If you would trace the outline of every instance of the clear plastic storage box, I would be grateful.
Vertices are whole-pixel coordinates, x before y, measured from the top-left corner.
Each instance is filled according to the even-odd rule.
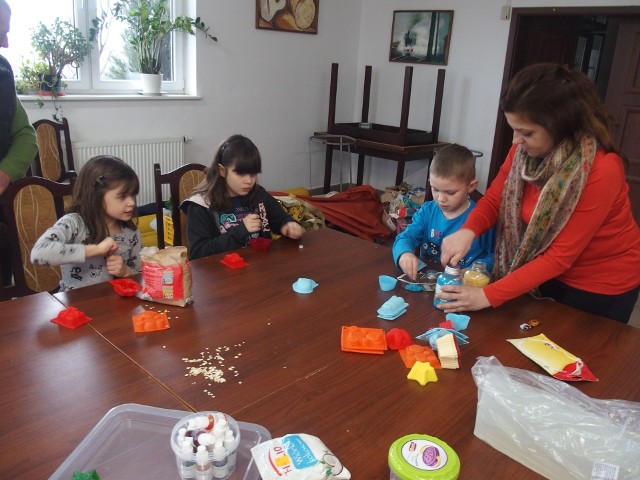
[[[172,430],[176,423],[193,412],[178,410],[172,410],[136,404],[123,404],[110,410],[52,475],[49,480],[70,480],[74,471],[96,470],[102,480],[121,480],[125,479],[148,480],[175,480],[180,477],[176,469],[176,458],[171,448],[169,440]],[[240,443],[237,450],[236,468],[229,480],[260,480],[260,475],[253,461],[250,449],[258,444],[271,439],[270,432],[260,425],[242,422],[237,422],[240,432]]]

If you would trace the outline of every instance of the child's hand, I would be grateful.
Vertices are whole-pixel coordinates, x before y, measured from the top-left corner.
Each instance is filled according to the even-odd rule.
[[[252,213],[243,218],[244,225],[249,233],[254,233],[260,231],[262,225],[261,220],[258,214]]]
[[[303,227],[296,222],[289,222],[282,226],[280,230],[282,235],[294,239],[299,239],[304,235],[305,231]]]
[[[399,259],[398,264],[402,271],[410,277],[410,279],[415,281],[417,279],[417,275],[419,260],[416,255],[410,252],[406,252],[401,255]]]
[[[85,246],[85,257],[106,256],[117,251],[118,245],[112,237],[107,237],[98,244],[91,244]]]
[[[130,270],[124,262],[122,255],[111,255],[107,257],[106,267],[107,265],[107,272],[111,275],[118,277],[124,277],[130,275]]]

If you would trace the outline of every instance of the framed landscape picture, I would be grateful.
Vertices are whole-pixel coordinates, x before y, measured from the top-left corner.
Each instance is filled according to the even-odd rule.
[[[453,17],[453,11],[433,10],[424,11],[394,11],[390,47],[389,60],[393,62],[415,63],[445,65],[447,64]]]
[[[256,0],[256,28],[280,31],[287,31],[301,33],[317,34],[318,30],[318,22],[319,0]]]

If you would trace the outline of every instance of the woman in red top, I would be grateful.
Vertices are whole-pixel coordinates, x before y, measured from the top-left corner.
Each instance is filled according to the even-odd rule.
[[[501,99],[500,106],[514,132],[513,145],[499,173],[462,228],[443,240],[441,257],[443,264],[455,264],[466,253],[474,239],[497,223],[498,231],[493,283],[485,287],[446,286],[438,297],[450,301],[439,305],[446,312],[478,310],[491,306],[496,307],[509,300],[537,288],[541,295],[589,312],[627,323],[640,292],[640,230],[633,217],[628,192],[623,161],[614,149],[609,126],[610,118],[599,100],[593,83],[582,73],[554,64],[538,64],[524,68],[513,78]]]

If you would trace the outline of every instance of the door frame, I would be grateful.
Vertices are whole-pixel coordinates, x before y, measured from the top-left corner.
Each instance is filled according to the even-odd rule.
[[[511,12],[511,20],[502,81],[501,86],[502,93],[515,73],[514,69],[522,60],[519,54],[521,48],[516,43],[519,31],[524,21],[534,17],[575,16],[640,17],[640,6],[613,6],[609,7],[550,7],[528,8],[513,8]],[[504,119],[502,112],[498,109],[491,157],[487,181],[487,186],[489,186],[497,174],[505,158],[505,153],[500,149],[503,143],[502,139],[509,127]]]

